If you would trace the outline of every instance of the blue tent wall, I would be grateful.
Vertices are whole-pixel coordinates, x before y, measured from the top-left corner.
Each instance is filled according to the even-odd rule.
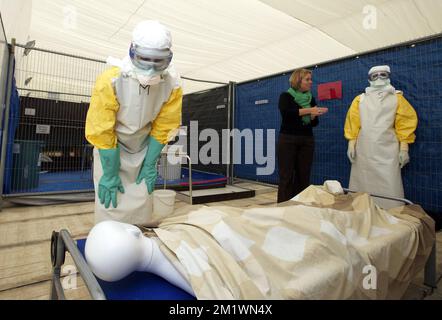
[[[406,197],[429,211],[442,212],[442,92],[440,88],[442,81],[442,38],[419,43],[414,46],[402,46],[364,55],[357,58],[350,58],[313,67],[313,93],[317,98],[317,84],[335,81],[343,81],[343,100],[318,101],[318,104],[329,108],[329,113],[320,119],[320,124],[314,131],[316,146],[311,183],[321,184],[328,179],[336,179],[347,187],[350,173],[350,164],[346,157],[347,143],[343,135],[343,129],[346,113],[354,97],[363,92],[367,84],[367,72],[373,65],[388,64],[392,68],[392,83],[398,90],[402,90],[405,96],[416,110],[419,118],[416,143],[410,146],[411,163],[402,170],[402,174]],[[289,73],[280,75],[238,85],[236,93],[235,126],[238,130],[263,128],[275,129],[277,139],[281,119],[278,108],[278,101],[280,93],[288,89]],[[274,174],[269,176],[257,176],[256,171],[257,163],[250,165],[244,164],[234,165],[234,176],[264,182],[277,184],[279,179],[277,167]],[[254,102],[268,99],[268,103],[260,104]],[[244,160],[245,149],[243,145],[241,152]]]

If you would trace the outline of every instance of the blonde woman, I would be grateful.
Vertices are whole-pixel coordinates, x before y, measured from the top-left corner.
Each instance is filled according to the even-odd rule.
[[[318,125],[318,117],[328,112],[328,108],[321,108],[316,105],[316,102],[311,92],[312,82],[312,71],[305,69],[298,69],[293,72],[290,78],[290,88],[285,92],[280,95],[279,104],[279,109],[281,114],[282,120],[278,142],[278,159],[279,173],[278,202],[287,201],[310,185],[310,175],[314,152],[314,138],[312,128]]]

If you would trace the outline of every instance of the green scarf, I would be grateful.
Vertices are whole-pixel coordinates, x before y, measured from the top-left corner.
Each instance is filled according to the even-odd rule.
[[[293,97],[295,102],[303,108],[310,108],[311,106],[310,104],[312,99],[312,95],[310,91],[305,92],[301,92],[296,90],[292,88],[289,88],[287,92]],[[306,115],[302,117],[303,124],[308,126],[311,122],[311,117],[310,115]]]

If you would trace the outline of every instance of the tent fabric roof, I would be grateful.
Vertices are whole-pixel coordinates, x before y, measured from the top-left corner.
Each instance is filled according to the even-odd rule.
[[[133,27],[140,21],[146,19],[156,19],[171,29],[173,40],[174,64],[182,76],[221,82],[244,81],[358,53],[436,34],[442,33],[442,0],[371,0],[369,6],[366,0],[226,0],[219,1],[207,0],[99,0],[33,0],[29,37],[37,42],[37,47],[106,60],[107,56],[124,57],[127,53]],[[217,85],[197,82],[184,81],[184,92],[189,93],[210,88]]]

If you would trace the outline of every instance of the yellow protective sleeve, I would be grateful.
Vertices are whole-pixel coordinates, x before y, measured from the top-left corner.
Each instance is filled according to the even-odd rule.
[[[416,137],[414,133],[417,127],[418,121],[417,113],[411,105],[401,93],[397,93],[398,100],[398,104],[395,121],[395,130],[398,140],[402,142],[410,144],[415,142]]]
[[[347,113],[347,114],[344,127],[344,134],[346,139],[349,140],[353,140],[357,139],[360,129],[361,126],[360,121],[359,105],[360,103],[360,96],[357,96],[353,101]]]
[[[183,92],[181,87],[174,89],[171,94],[168,101],[163,105],[161,111],[153,122],[152,126],[151,135],[153,137],[159,142],[163,144],[167,144],[172,137],[169,136],[170,133],[181,125],[182,101]]]
[[[119,105],[112,84],[112,79],[118,77],[120,73],[120,68],[114,67],[107,70],[98,77],[94,87],[86,119],[85,137],[93,145],[99,149],[112,149],[117,147],[117,137],[115,132],[116,116],[119,109]]]

